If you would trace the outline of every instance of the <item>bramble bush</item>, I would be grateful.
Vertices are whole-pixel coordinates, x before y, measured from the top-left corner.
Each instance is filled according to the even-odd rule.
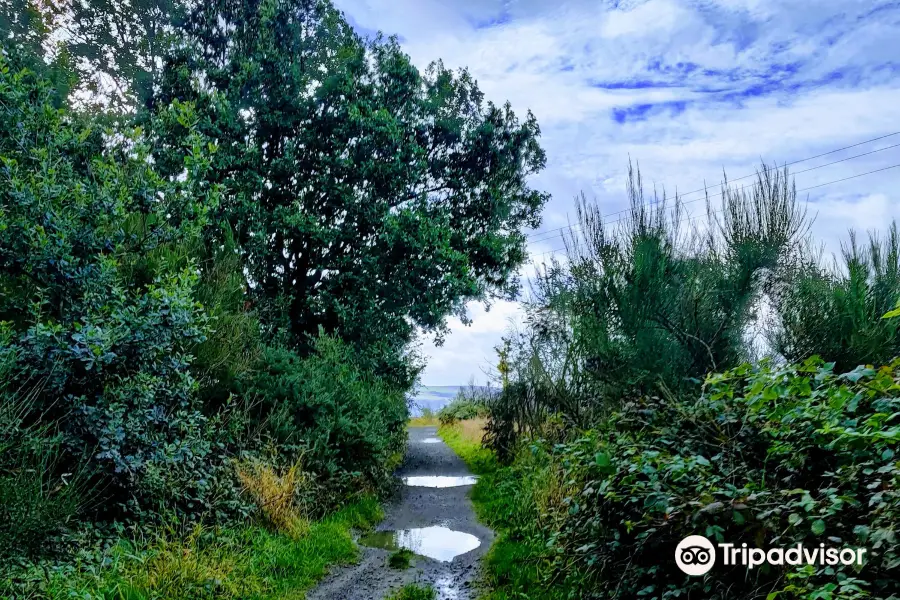
[[[573,589],[579,598],[804,598],[895,598],[900,585],[896,527],[900,519],[900,467],[895,459],[900,430],[900,360],[882,368],[861,367],[844,374],[833,373],[832,366],[816,358],[795,365],[746,365],[708,377],[701,397],[641,397],[627,402],[606,421],[564,443],[550,444],[539,439],[521,448],[519,458],[500,480],[519,489],[505,496],[516,501],[501,516],[519,536],[541,540],[548,549],[533,560],[543,564],[544,585],[556,580],[562,589]],[[748,573],[745,567],[718,566],[705,577],[688,577],[678,570],[672,558],[678,541],[695,533],[714,540],[765,548],[820,545],[868,548],[864,566],[759,567]],[[524,464],[542,475],[534,478],[523,477]],[[518,520],[512,514],[533,515]]]

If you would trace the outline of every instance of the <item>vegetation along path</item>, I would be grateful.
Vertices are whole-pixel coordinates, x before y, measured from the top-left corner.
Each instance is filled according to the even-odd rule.
[[[391,505],[386,508],[386,517],[374,533],[360,538],[361,558],[357,564],[337,569],[308,595],[312,599],[370,600],[383,598],[411,583],[434,587],[441,599],[465,600],[476,596],[471,588],[475,577],[478,560],[489,548],[493,540],[493,531],[478,523],[468,496],[473,478],[463,461],[439,438],[435,427],[410,427],[407,453],[398,473],[403,484]],[[403,548],[413,551],[407,568]]]

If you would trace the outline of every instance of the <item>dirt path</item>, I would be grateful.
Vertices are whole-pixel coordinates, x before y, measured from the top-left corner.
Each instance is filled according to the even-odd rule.
[[[403,570],[391,569],[386,562],[392,551],[380,548],[362,546],[359,564],[337,569],[307,596],[311,600],[381,600],[407,583],[431,584],[437,589],[441,600],[472,600],[475,596],[471,586],[475,578],[478,560],[489,548],[493,540],[493,532],[478,523],[468,497],[471,485],[437,488],[402,485],[395,499],[386,509],[386,518],[377,528],[378,532],[402,531],[399,535],[381,534],[373,537],[392,540],[417,552],[447,559],[452,553],[463,551],[480,542],[478,547],[444,561],[416,555],[410,568]],[[436,436],[436,427],[410,427],[407,453],[398,473],[401,478],[429,476],[471,476],[464,462]],[[416,528],[433,528],[420,533]]]

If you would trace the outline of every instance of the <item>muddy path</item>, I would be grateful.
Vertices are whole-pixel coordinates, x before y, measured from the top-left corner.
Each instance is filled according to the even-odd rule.
[[[416,427],[409,430],[409,442],[405,458],[397,473],[400,479],[416,485],[401,484],[393,501],[385,508],[386,516],[373,535],[362,536],[360,545],[361,555],[358,564],[336,569],[307,596],[310,600],[381,600],[408,583],[432,584],[441,600],[473,600],[476,594],[472,586],[477,574],[478,562],[493,542],[493,532],[477,522],[468,494],[471,489],[471,474],[462,460],[436,436],[436,427]],[[408,569],[394,569],[387,565],[391,549],[403,546],[417,553]],[[423,487],[423,485],[451,485],[451,487]]]

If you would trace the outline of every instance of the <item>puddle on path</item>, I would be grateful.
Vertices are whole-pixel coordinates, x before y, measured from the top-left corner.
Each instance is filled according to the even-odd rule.
[[[366,546],[380,548],[393,551],[405,548],[419,555],[445,562],[449,562],[455,557],[480,547],[481,541],[475,536],[464,532],[452,530],[442,526],[429,527],[389,531],[379,531],[360,537],[359,543]]]
[[[408,486],[417,487],[444,488],[471,485],[475,484],[478,477],[472,476],[409,476],[403,478],[404,484]]]
[[[421,443],[429,444],[440,443],[441,443],[442,440],[438,438],[434,437],[429,437],[422,440],[421,439]]]
[[[457,600],[459,595],[457,586],[451,576],[445,575],[438,579],[435,584],[439,600]]]

